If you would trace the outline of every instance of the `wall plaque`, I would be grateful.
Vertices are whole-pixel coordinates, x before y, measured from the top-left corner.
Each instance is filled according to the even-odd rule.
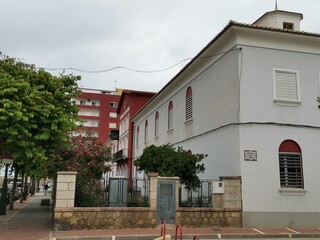
[[[257,161],[257,151],[255,150],[244,150],[244,160],[247,161]]]

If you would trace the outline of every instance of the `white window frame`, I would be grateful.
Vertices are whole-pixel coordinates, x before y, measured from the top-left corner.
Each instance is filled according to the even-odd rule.
[[[110,118],[117,118],[117,113],[115,112],[110,112],[109,115]]]
[[[139,136],[140,132],[140,128],[138,125],[136,128],[136,147],[140,146],[139,145],[140,137]]]
[[[174,106],[173,105],[173,103],[171,100],[168,105],[168,130],[174,129],[173,128],[173,108]],[[170,110],[170,102],[172,105],[173,106],[172,108]]]
[[[117,108],[118,107],[118,103],[116,102],[110,102],[110,107],[113,108]]]
[[[148,135],[149,121],[147,120],[145,120],[145,126],[144,131],[145,129],[144,134],[144,142],[147,143],[148,141]]]
[[[155,137],[159,136],[159,116],[160,118],[158,110],[155,115],[155,130],[154,135]],[[158,113],[158,118],[157,116]]]
[[[187,89],[185,99],[185,109],[186,113],[185,111],[186,117],[185,115],[186,121],[187,122],[193,118],[193,91],[192,87],[189,86]],[[188,93],[189,87],[191,90],[191,94],[189,97]]]
[[[294,70],[282,69],[275,69],[274,67],[273,72],[273,83],[274,97],[274,101],[277,105],[292,106],[299,106],[301,103],[300,82],[299,79],[299,72]],[[295,87],[296,93],[294,93],[292,92],[294,91],[289,89],[288,91],[290,94],[290,90],[292,95],[296,94],[296,99],[290,98],[291,97],[286,98],[285,96],[281,97],[278,96],[282,94],[280,93],[279,95],[279,89],[277,89],[277,85],[279,85],[280,79],[277,79],[277,73],[281,73],[291,75],[295,75],[295,80],[296,80],[295,84],[296,86]]]

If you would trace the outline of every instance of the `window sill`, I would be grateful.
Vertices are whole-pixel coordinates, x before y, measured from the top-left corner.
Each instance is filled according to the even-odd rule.
[[[301,101],[284,100],[282,100],[284,99],[274,99],[274,101],[276,105],[285,106],[297,107],[301,105]]]
[[[167,132],[167,134],[172,134],[174,131],[174,129],[170,128],[172,129],[168,129]]]
[[[188,119],[188,120],[184,122],[185,126],[187,126],[193,124],[193,119],[191,118],[192,119]]]
[[[283,195],[299,196],[301,196],[305,195],[307,191],[306,189],[290,188],[282,188],[278,190],[280,191],[279,192]]]

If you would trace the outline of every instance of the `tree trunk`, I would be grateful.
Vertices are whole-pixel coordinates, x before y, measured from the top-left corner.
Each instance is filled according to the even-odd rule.
[[[22,172],[21,188],[20,193],[20,203],[24,202],[23,201],[23,194],[25,187],[24,183],[25,169],[23,169]]]
[[[16,166],[14,166],[14,171],[15,175],[14,176],[13,185],[11,190],[10,199],[9,206],[9,210],[13,210],[14,208],[15,195],[17,188],[17,181],[19,172],[19,168],[16,164]]]
[[[8,166],[10,165],[6,164],[5,165],[5,175],[3,183],[1,196],[0,203],[0,215],[6,215],[7,199],[7,190],[8,188],[7,183],[8,185],[7,180]]]

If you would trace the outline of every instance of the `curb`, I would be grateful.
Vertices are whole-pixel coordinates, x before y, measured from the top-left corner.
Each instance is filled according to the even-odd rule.
[[[266,239],[272,238],[276,239],[287,238],[320,238],[320,234],[226,234],[222,235],[218,234],[195,234],[197,235],[199,239],[253,239],[257,238]],[[86,240],[153,240],[158,237],[160,236],[158,235],[133,235],[129,236],[110,236],[102,237],[104,236],[87,237],[89,236],[81,237],[77,237],[77,239]],[[75,237],[59,237],[57,238],[50,238],[50,240],[75,240]],[[182,236],[184,240],[192,240],[195,235],[193,234],[186,234]],[[173,235],[172,240],[174,237]]]

